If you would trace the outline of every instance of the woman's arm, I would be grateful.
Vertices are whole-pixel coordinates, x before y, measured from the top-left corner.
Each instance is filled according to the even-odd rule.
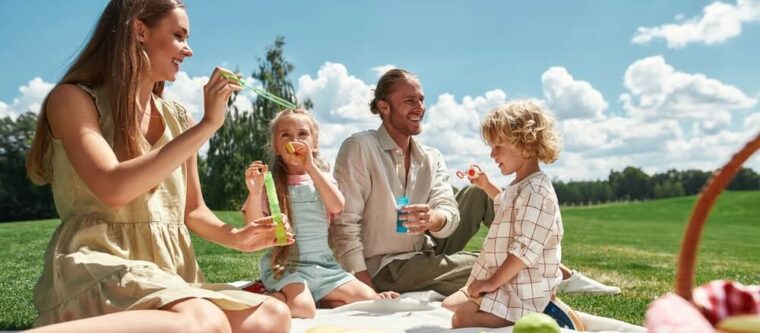
[[[84,91],[75,85],[67,84],[56,87],[48,98],[46,110],[52,136],[61,140],[71,165],[90,190],[107,205],[114,207],[121,207],[157,185],[200,148],[203,144],[223,123],[227,100],[232,92],[241,88],[233,84],[227,84],[227,79],[220,79],[219,73],[222,69],[217,68],[205,89],[206,114],[200,123],[186,131],[164,146],[127,161],[119,161],[113,150],[102,134],[98,120],[98,113],[92,98]]]
[[[246,220],[246,225],[241,228],[236,228],[222,221],[205,205],[200,186],[197,165],[197,156],[193,155],[187,162],[187,197],[185,211],[185,222],[191,230],[203,238],[226,247],[248,252],[274,246],[276,242],[274,231],[275,224],[269,216],[253,220]],[[287,232],[288,244],[294,243],[293,233]],[[283,221],[287,229],[288,222],[287,217],[283,216]],[[260,200],[253,200],[259,202],[260,207]]]

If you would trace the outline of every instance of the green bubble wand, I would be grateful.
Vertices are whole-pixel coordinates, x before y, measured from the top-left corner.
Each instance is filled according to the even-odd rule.
[[[275,229],[276,245],[287,245],[287,240],[285,227],[282,219],[282,215],[271,171],[266,171],[264,178],[266,191],[271,215],[275,224]]]
[[[284,108],[289,109],[295,109],[298,107],[291,102],[273,94],[263,89],[255,87],[248,86],[242,79],[235,75],[224,72],[220,74],[224,78],[235,81],[239,85],[244,88],[248,89],[254,92],[257,96],[262,97]]]

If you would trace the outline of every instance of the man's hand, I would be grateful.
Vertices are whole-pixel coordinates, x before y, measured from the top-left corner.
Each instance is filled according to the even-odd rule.
[[[400,295],[398,292],[392,291],[387,291],[383,292],[377,293],[377,299],[386,300],[395,299],[400,297]]]
[[[434,231],[438,231],[442,229],[446,222],[446,217],[434,209],[430,209],[429,205],[425,204],[414,204],[412,205],[408,205],[401,209],[402,215],[401,213],[400,218],[408,229],[408,234],[421,234],[429,230]]]

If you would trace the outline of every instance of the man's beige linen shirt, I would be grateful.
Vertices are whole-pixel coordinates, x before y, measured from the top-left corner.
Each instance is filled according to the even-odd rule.
[[[330,238],[336,257],[346,270],[352,273],[367,270],[373,277],[387,264],[396,259],[406,259],[433,249],[432,240],[424,234],[412,235],[396,232],[396,215],[395,198],[406,195],[412,204],[426,204],[446,216],[446,223],[442,229],[431,233],[436,238],[447,238],[457,228],[460,219],[458,209],[448,177],[448,172],[442,155],[438,150],[422,145],[412,137],[411,141],[409,178],[406,174],[403,153],[382,124],[378,130],[370,130],[354,134],[343,142],[336,160],[334,175],[346,200],[344,211],[341,216],[332,222],[330,229]]]

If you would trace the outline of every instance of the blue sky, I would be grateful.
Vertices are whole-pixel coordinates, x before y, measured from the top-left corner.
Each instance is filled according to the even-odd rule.
[[[610,170],[632,165],[656,173],[671,168],[715,168],[760,129],[758,98],[760,94],[760,67],[755,63],[760,50],[760,1],[538,1],[528,2],[506,1],[189,1],[187,5],[191,24],[191,46],[196,54],[182,64],[183,74],[167,93],[200,114],[200,87],[215,65],[222,65],[249,73],[277,35],[286,37],[285,55],[297,68],[291,77],[301,97],[311,98],[324,133],[321,144],[326,156],[332,157],[343,138],[352,132],[378,126],[364,106],[380,71],[392,64],[418,73],[428,98],[428,111],[421,139],[445,153],[451,172],[476,162],[496,173],[478,133],[478,122],[489,109],[515,98],[535,98],[556,114],[566,145],[559,161],[546,169],[562,180],[606,178]],[[76,54],[105,5],[105,1],[50,1],[0,1],[0,65],[3,74],[0,80],[0,117],[35,108]],[[758,170],[760,159],[756,157],[749,164]]]

